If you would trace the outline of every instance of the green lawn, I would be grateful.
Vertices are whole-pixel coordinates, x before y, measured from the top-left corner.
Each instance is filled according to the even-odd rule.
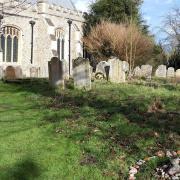
[[[170,85],[162,85],[158,87],[139,84],[125,84],[117,85],[103,82],[93,83],[93,89],[88,92],[73,89],[71,83],[68,83],[66,90],[59,93],[49,87],[47,81],[43,80],[36,80],[28,82],[3,84],[5,83],[0,82],[0,180],[19,180],[40,179],[44,180],[77,179],[127,179],[128,173],[128,168],[138,160],[149,156],[153,156],[158,150],[177,150],[180,146],[180,125],[179,121],[180,105],[180,86]],[[139,179],[152,179],[153,170],[163,159],[155,160],[151,162],[140,171]],[[161,108],[153,109],[153,104]]]

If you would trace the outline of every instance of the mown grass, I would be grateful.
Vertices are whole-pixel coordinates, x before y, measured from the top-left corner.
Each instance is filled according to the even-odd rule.
[[[134,164],[137,160],[153,155],[160,150],[178,150],[180,143],[179,139],[180,129],[179,119],[180,105],[180,86],[169,85],[165,86],[160,85],[151,87],[141,84],[121,84],[117,85],[104,82],[94,82],[92,91],[74,90],[71,83],[67,84],[67,88],[63,91],[58,92],[50,88],[46,80],[34,80],[29,82],[15,83],[5,84],[0,81],[0,142],[1,146],[0,151],[0,179],[18,180],[39,179],[47,180],[58,179],[127,179],[129,167]],[[153,179],[153,169],[162,159],[157,160],[157,162],[150,162],[149,165],[144,167],[138,176],[138,179]],[[156,100],[162,105],[162,109],[150,112],[148,110]]]

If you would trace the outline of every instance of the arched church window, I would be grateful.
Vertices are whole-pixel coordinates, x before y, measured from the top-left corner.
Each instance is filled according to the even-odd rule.
[[[18,38],[15,36],[13,40],[13,62],[17,62],[18,58]]]
[[[3,62],[18,62],[18,58],[19,42],[19,38],[20,30],[15,27],[11,26],[7,26],[3,27],[3,32],[2,30],[3,34],[1,36],[1,47],[3,51]]]
[[[57,41],[57,50],[58,58],[60,59],[64,59],[65,50],[64,46],[65,47],[64,32],[65,31],[61,28],[57,28],[59,29],[56,29],[55,33]]]
[[[5,39],[4,35],[1,35],[1,46],[3,54],[3,63],[5,60],[5,52],[4,54],[5,48]]]
[[[6,50],[7,54],[6,52],[6,62],[11,62],[11,58],[12,44],[12,39],[10,35],[7,36]]]
[[[57,51],[58,57],[60,60],[61,56],[61,41],[59,37],[57,40]]]

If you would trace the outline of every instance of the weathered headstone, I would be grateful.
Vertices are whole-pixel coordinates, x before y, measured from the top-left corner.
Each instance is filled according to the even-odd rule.
[[[151,79],[152,73],[152,66],[150,65],[142,65],[141,68],[142,73],[142,77],[144,77],[148,79]]]
[[[139,66],[135,67],[135,68],[133,73],[135,77],[141,77],[142,76],[142,72],[140,67]]]
[[[65,80],[68,80],[69,78],[69,70],[67,61],[64,59],[62,59],[61,62],[62,62],[63,70],[63,75]]]
[[[124,72],[128,72],[129,70],[129,63],[127,61],[123,61],[123,70]]]
[[[61,61],[56,57],[51,58],[51,61],[48,62],[49,74],[49,82],[52,87],[57,87],[64,88],[64,83],[63,70],[62,61]]]
[[[30,77],[33,78],[38,78],[39,76],[39,68],[35,67],[31,67],[30,70]]]
[[[3,77],[3,69],[0,65],[0,81]]]
[[[107,80],[109,76],[109,72],[108,72],[110,67],[109,63],[105,61],[102,61],[98,63],[96,67],[96,74],[97,76],[100,72],[102,74],[105,79],[106,76]]]
[[[169,67],[167,71],[167,78],[174,78],[175,76],[175,71],[173,67]]]
[[[7,66],[4,72],[4,79],[7,80],[15,80],[16,79],[16,75],[15,68],[12,66]]]
[[[81,57],[78,58],[73,61],[73,74],[74,82],[74,86],[79,89],[83,89],[90,90],[91,88],[91,69],[90,64],[88,59],[85,59]]]
[[[23,77],[23,75],[21,67],[17,66],[13,68],[15,69],[15,75],[16,77],[14,78],[18,79],[22,79]]]
[[[110,65],[109,77],[110,81],[116,83],[120,83],[125,82],[125,72],[123,70],[123,62],[121,61],[117,58],[114,57],[110,59],[109,58],[108,62]]]
[[[155,76],[161,78],[166,78],[167,72],[166,66],[164,65],[159,65],[155,73]]]
[[[180,83],[180,69],[177,69],[175,75],[176,78],[176,82]]]

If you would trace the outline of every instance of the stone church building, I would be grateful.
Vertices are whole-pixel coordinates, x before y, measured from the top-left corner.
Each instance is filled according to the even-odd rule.
[[[72,2],[68,0],[41,0],[26,2],[28,1],[0,0],[1,27],[0,60],[0,64],[4,69],[8,66],[17,66],[21,67],[24,77],[29,77],[33,76],[42,77],[48,77],[48,62],[54,56],[66,61],[69,70],[71,71],[72,65],[72,59],[76,58],[83,55],[83,46],[81,40],[83,34],[82,30],[83,20],[83,13],[77,10]],[[36,72],[36,75],[31,75],[33,68]]]

